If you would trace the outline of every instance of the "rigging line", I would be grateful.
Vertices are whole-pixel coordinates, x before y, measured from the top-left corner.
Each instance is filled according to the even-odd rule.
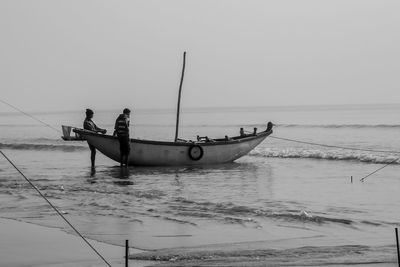
[[[1,99],[0,98],[0,102],[1,102],[7,105],[29,117],[37,121],[54,130],[58,132],[59,133],[61,133],[61,131],[48,124],[33,116],[12,105],[8,103]]]
[[[311,142],[309,142],[297,140],[287,138],[283,138],[274,136],[270,136],[270,138],[272,138],[286,141],[295,142],[299,143],[312,145],[326,147],[344,149],[349,150],[353,150],[370,152],[389,153],[396,154],[400,154],[400,152],[394,151],[377,150],[369,149],[356,148],[339,146],[333,145],[329,145]]]
[[[0,152],[9,163],[15,168],[30,185],[38,192],[41,197],[45,199],[48,204],[56,211],[73,230],[80,236],[95,253],[110,267],[112,267],[111,266],[101,254],[90,244],[87,240],[62,214],[41,192],[18,168],[0,149]]]
[[[379,171],[391,164],[400,159],[400,158],[397,158],[392,161],[381,167],[369,174],[360,179],[361,182],[362,180],[362,183],[365,179],[366,178]]]

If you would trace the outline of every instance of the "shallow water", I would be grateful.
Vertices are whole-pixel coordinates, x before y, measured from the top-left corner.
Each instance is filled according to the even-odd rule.
[[[124,239],[129,239],[132,246],[143,249],[165,249],[136,257],[142,259],[166,259],[178,264],[190,260],[210,263],[219,261],[230,263],[250,262],[255,266],[266,261],[282,265],[305,265],[387,263],[396,263],[394,228],[399,226],[400,180],[398,175],[400,144],[398,136],[400,125],[396,117],[400,110],[398,105],[367,106],[291,107],[225,109],[193,109],[182,112],[180,138],[195,139],[196,135],[218,137],[237,135],[240,126],[251,132],[254,126],[262,130],[270,120],[276,124],[273,136],[335,146],[328,147],[268,138],[248,155],[233,163],[215,166],[158,168],[136,167],[120,169],[118,164],[98,153],[95,174],[90,171],[89,151],[85,142],[65,142],[60,139],[60,133],[20,114],[0,114],[0,148],[70,220],[85,236],[112,244],[124,244]],[[71,231],[5,159],[0,161],[0,216],[28,221]],[[170,140],[174,138],[175,120],[173,111],[142,111],[134,112],[132,130],[134,138]],[[63,123],[81,127],[82,114],[78,112],[32,114],[58,130]],[[94,118],[98,125],[111,131],[116,111],[98,111]],[[360,182],[361,178],[391,162],[389,166]],[[360,150],[341,149],[337,147],[355,148]]]

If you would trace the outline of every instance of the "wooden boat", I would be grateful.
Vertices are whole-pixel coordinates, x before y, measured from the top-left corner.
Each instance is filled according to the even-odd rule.
[[[198,137],[196,141],[178,139],[180,103],[182,86],[185,67],[186,52],[183,53],[183,65],[178,98],[175,137],[175,142],[134,139],[130,139],[130,154],[128,160],[128,165],[153,166],[177,166],[218,164],[231,162],[247,154],[264,140],[268,136],[272,133],[273,124],[269,122],[265,131],[257,133],[256,127],[252,134],[244,134],[243,129],[240,130],[240,135],[232,138],[210,139],[207,137]],[[120,163],[120,147],[117,137],[101,134],[78,128],[73,129],[78,139],[84,139],[106,156]]]
[[[212,139],[205,137],[198,137],[197,141],[182,140],[180,139],[176,142],[131,139],[131,148],[128,165],[151,166],[173,166],[200,165],[219,164],[231,162],[247,154],[264,140],[268,136],[272,133],[272,123],[268,123],[267,130],[257,133],[256,130],[251,134],[243,134],[239,136],[229,138],[227,137],[219,139]],[[105,135],[82,129],[76,128],[72,130],[83,138],[106,156],[120,163],[120,151],[118,138],[110,135]]]

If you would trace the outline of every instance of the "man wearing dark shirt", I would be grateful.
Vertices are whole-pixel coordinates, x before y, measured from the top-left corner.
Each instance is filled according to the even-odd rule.
[[[106,132],[106,130],[98,127],[97,126],[92,120],[94,112],[90,109],[86,109],[86,117],[83,124],[83,128],[90,131],[103,133],[104,135]],[[88,143],[89,147],[91,151],[91,166],[93,170],[95,166],[95,162],[96,150],[94,146]]]
[[[124,108],[122,115],[121,113],[116,120],[114,129],[114,136],[117,135],[120,145],[120,162],[121,166],[126,165],[124,166],[128,166],[128,161],[130,150],[129,124],[130,122],[130,111],[128,108]]]

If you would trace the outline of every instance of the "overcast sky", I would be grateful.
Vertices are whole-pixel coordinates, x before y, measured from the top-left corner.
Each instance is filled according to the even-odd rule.
[[[187,64],[182,97],[182,107],[255,106],[326,104],[400,103],[400,0],[368,0],[313,0],[207,1],[173,0],[116,1],[86,0],[66,1],[46,0],[40,1],[0,0],[0,81],[1,99],[27,111],[80,110],[90,106],[94,109],[145,108],[176,108],[183,52],[187,51]],[[13,111],[0,102],[0,112]]]

